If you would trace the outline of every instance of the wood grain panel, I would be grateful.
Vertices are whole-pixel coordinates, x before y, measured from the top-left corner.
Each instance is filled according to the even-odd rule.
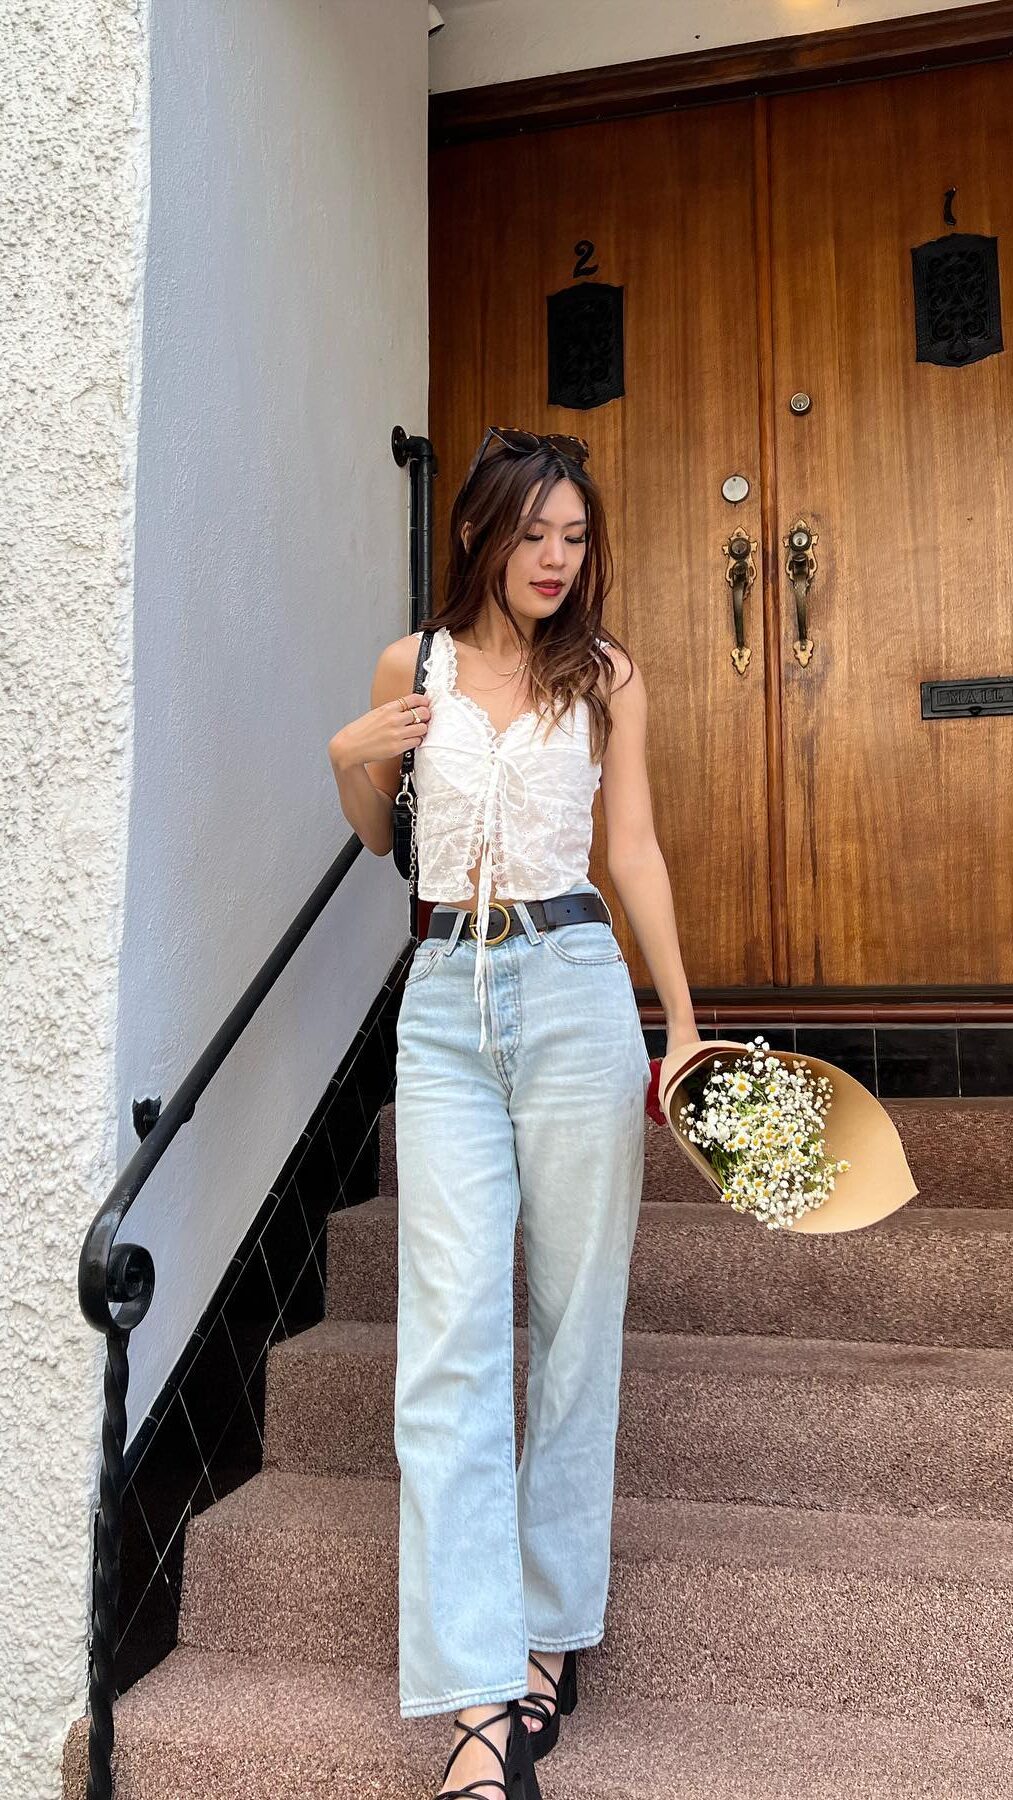
[[[791,980],[800,985],[1003,983],[1013,976],[1013,717],[924,722],[920,715],[920,681],[1013,672],[1013,614],[1008,573],[1013,562],[1013,377],[1009,351],[960,370],[916,363],[910,249],[944,234],[943,192],[955,186],[958,230],[998,235],[1008,344],[1013,293],[1013,68],[994,63],[770,101],[775,424],[779,539],[800,512],[819,530],[819,570],[810,600],[813,661],[804,669],[793,659],[794,611],[787,582],[780,586],[783,742]],[[808,417],[791,416],[788,397],[801,388],[814,397]]]
[[[760,536],[752,108],[743,104],[465,145],[435,152],[431,159],[431,431],[441,464],[436,486],[436,581],[442,581],[449,507],[474,445],[489,422],[577,432],[588,438],[610,521],[617,577],[604,615],[642,667],[650,696],[649,752],[656,825],[671,876],[689,982],[764,985],[771,979],[762,602],[755,593],[746,608],[752,667],[741,679],[729,659],[735,634],[720,545],[734,522]],[[599,278],[626,290],[626,397],[586,412],[547,406],[546,295],[570,284],[576,241],[591,239]],[[745,473],[754,487],[748,503],[734,509],[721,497],[721,481],[731,472]],[[599,815],[591,873],[613,903]],[[618,911],[615,922],[637,983],[647,983],[648,974]]]

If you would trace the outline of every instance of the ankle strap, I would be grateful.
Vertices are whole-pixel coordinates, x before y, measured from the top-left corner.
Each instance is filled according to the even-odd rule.
[[[470,1726],[455,1715],[455,1727],[465,1734],[453,1748],[446,1764],[443,1777],[445,1783],[455,1760],[470,1738],[477,1738],[497,1757],[505,1778],[506,1772],[506,1758],[496,1745],[484,1735],[485,1729],[502,1719],[511,1717],[511,1708],[509,1705],[478,1726]],[[501,1781],[491,1778],[473,1781],[467,1787],[451,1790],[441,1795],[441,1800],[466,1800],[480,1789],[489,1788],[501,1788],[505,1800],[509,1800],[505,1779]]]

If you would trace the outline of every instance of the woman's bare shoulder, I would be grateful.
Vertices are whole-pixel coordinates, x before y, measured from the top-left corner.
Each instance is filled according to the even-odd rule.
[[[612,665],[614,671],[613,694],[627,686],[639,672],[636,664],[630,655],[626,652],[602,638],[597,638],[596,642],[599,649]]]
[[[384,669],[398,679],[405,675],[412,679],[418,659],[422,631],[418,630],[390,642],[381,652],[377,664],[378,671]]]
[[[372,693],[374,705],[382,704],[393,697],[411,692],[418,656],[421,633],[415,631],[387,644],[378,656],[373,679]]]
[[[421,633],[417,631],[401,637],[387,644],[381,652],[378,660],[396,664],[402,664],[410,660],[413,669],[418,655]]]

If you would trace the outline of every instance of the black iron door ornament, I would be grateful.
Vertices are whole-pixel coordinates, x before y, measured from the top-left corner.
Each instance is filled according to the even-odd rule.
[[[807,666],[813,650],[813,642],[808,636],[807,613],[807,598],[818,567],[814,551],[818,537],[803,518],[798,518],[782,541],[788,551],[785,568],[794,593],[798,634],[793,646],[793,653],[801,666]]]
[[[1001,321],[997,238],[955,233],[912,249],[917,350],[916,361],[962,367],[1003,350]]]
[[[625,394],[624,373],[623,287],[591,281],[547,296],[548,360],[548,404],[579,410],[591,410]]]
[[[734,628],[736,641],[730,655],[737,672],[744,676],[751,658],[751,648],[745,644],[744,625],[744,602],[756,578],[755,554],[758,542],[742,531],[736,531],[722,546],[722,552],[727,560],[725,578],[732,591]]]

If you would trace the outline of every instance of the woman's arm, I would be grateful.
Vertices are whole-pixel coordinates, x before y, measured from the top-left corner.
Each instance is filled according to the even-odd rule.
[[[328,752],[345,816],[366,847],[379,857],[390,853],[393,841],[392,800],[400,785],[400,765],[405,749],[422,744],[430,721],[430,702],[425,695],[411,692],[418,650],[418,639],[410,635],[386,647],[378,659],[371,689],[371,710],[342,727],[329,741]],[[403,695],[418,713],[418,724],[398,702]]]
[[[665,1016],[669,1048],[699,1040],[693,1005],[682,962],[669,874],[655,832],[646,757],[647,694],[641,671],[635,663],[627,681],[628,660],[617,651],[610,651],[617,665],[616,687],[610,700],[613,726],[602,764],[601,787],[607,837],[607,868],[651,974]]]

